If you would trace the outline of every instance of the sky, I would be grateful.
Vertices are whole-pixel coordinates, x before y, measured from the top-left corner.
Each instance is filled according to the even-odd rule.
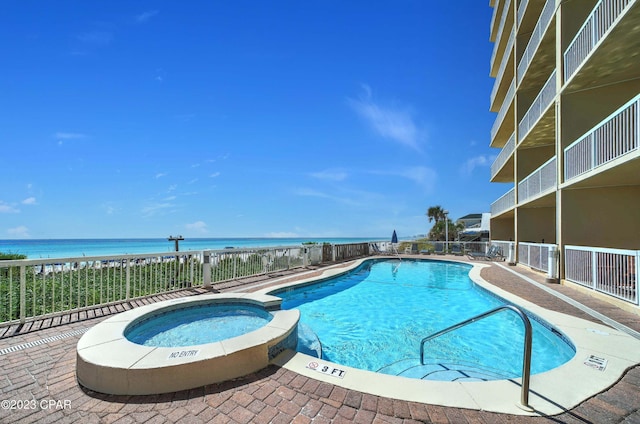
[[[491,165],[499,151],[488,146],[495,113],[488,111],[493,80],[489,77],[491,8],[483,1],[366,0],[252,1],[61,1],[5,0],[0,5],[0,181],[0,239],[165,237],[171,233],[191,237],[381,237],[396,230],[400,238],[427,233],[432,226],[425,214],[429,206],[442,205],[453,221],[469,213],[482,213],[511,187],[489,183]]]

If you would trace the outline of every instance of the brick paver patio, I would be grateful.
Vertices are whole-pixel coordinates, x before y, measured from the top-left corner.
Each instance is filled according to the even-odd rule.
[[[1,423],[76,423],[161,423],[168,422],[201,423],[393,423],[530,423],[640,423],[640,366],[632,367],[615,385],[571,410],[552,417],[524,417],[395,400],[353,391],[305,377],[284,369],[272,366],[246,378],[177,393],[148,396],[117,396],[100,394],[80,388],[75,378],[76,344],[83,331],[103,320],[108,312],[104,311],[62,318],[37,323],[12,336],[15,329],[0,331],[0,364],[2,371],[0,378]],[[547,308],[595,321],[591,316],[515,276],[497,265],[493,264],[482,271],[482,276],[489,282]],[[639,317],[566,286],[546,285],[640,332]],[[539,282],[544,282],[544,276],[517,266],[518,271]],[[190,290],[170,296],[195,295],[204,290]],[[129,309],[131,305],[119,305],[120,310]],[[169,295],[156,298],[166,299]]]

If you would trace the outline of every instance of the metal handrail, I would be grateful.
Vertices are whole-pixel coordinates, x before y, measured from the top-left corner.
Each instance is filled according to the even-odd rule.
[[[525,328],[523,360],[521,398],[520,402],[521,406],[527,409],[531,409],[528,403],[531,357],[532,335],[532,327],[529,319],[521,309],[512,305],[503,305],[444,329],[422,339],[420,346],[420,357],[421,365],[425,365],[424,358],[424,344],[428,341],[444,334],[480,320],[495,314],[504,310],[510,310],[516,313],[522,320]]]

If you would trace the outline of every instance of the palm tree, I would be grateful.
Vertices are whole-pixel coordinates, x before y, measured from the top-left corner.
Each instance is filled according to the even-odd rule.
[[[426,214],[428,217],[430,222],[435,219],[435,224],[445,219],[445,215],[444,211],[440,205],[435,205],[437,206],[430,206]]]

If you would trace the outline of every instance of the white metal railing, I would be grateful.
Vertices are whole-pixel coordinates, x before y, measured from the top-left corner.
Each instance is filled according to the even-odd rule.
[[[28,319],[41,318],[57,314],[80,311],[112,304],[137,298],[199,286],[208,286],[214,282],[222,282],[315,264],[323,262],[323,249],[328,246],[332,254],[327,260],[341,260],[370,254],[369,243],[324,245],[317,244],[292,246],[173,252],[105,256],[10,260],[0,260],[0,324],[24,322]]]
[[[518,262],[520,263],[541,271],[550,271],[549,254],[549,250],[558,247],[554,244],[536,243],[522,242],[518,242]]]
[[[580,246],[565,246],[565,279],[592,289],[637,305],[639,304],[638,292],[640,277],[640,250],[629,250]]]
[[[513,80],[506,94],[502,104],[499,112],[492,126],[491,133],[491,140],[493,141],[509,109],[512,105],[515,94],[515,81]]]
[[[519,85],[530,64],[555,13],[555,6],[556,0],[547,0],[536,25],[532,33],[524,53],[517,67],[517,79]]]
[[[555,190],[557,185],[557,178],[556,157],[554,156],[530,174],[518,184],[518,203],[524,202],[550,190]]]
[[[497,51],[499,50],[499,46],[503,36],[503,32],[507,16],[508,16],[511,0],[507,0],[506,4],[502,9],[501,19],[498,27],[497,36],[490,61],[490,65],[492,68],[495,59],[497,55]],[[516,29],[514,25],[512,32]]]
[[[502,254],[506,259],[510,263],[515,262],[515,241],[491,240],[491,244],[499,247]]]
[[[490,97],[490,104],[494,104],[499,88],[502,83],[507,66],[510,62],[509,57],[510,59],[513,49],[513,45],[515,41],[515,28],[513,28],[505,50],[505,54],[503,55],[501,63],[496,76]]]
[[[496,158],[491,166],[491,178],[495,177],[500,170],[512,155],[515,149],[515,131],[509,139]]]
[[[115,302],[188,287],[202,283],[202,252],[165,253],[110,256],[78,257],[51,259],[33,259],[0,261],[0,322],[25,322],[26,317],[47,316],[55,313],[78,311],[94,305],[107,305]]]
[[[492,32],[498,13],[499,12],[504,10],[504,8],[500,9],[500,4],[501,0],[496,0],[495,4],[493,6],[493,11],[491,20],[490,25],[490,32]]]
[[[518,5],[517,14],[517,25],[519,26],[526,11],[528,4],[528,0],[521,0],[520,4]]]
[[[600,0],[596,5],[566,50],[563,56],[564,60],[564,82],[568,81],[582,64],[586,58],[593,50],[595,46],[604,36],[624,10],[634,0]]]
[[[521,121],[518,123],[518,140],[522,141],[547,109],[552,104],[557,92],[556,87],[556,70],[554,70],[546,82]]]
[[[492,216],[494,216],[515,207],[516,202],[515,201],[515,187],[514,187],[494,202],[491,205],[491,212]]]
[[[564,179],[567,181],[630,152],[638,150],[640,146],[640,95],[638,95],[564,150]]]

